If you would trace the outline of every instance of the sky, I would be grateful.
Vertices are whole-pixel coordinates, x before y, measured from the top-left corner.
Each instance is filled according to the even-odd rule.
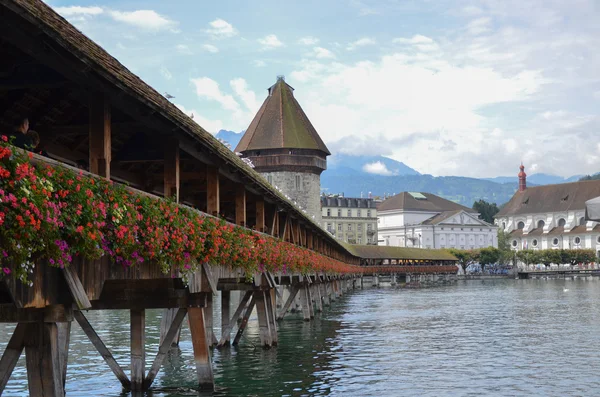
[[[163,0],[126,1],[50,0],[49,5],[158,91],[175,97],[170,100],[213,135],[221,128],[238,132],[246,129],[279,74],[283,76],[332,154],[382,155],[401,161],[420,172],[438,176],[451,175],[486,177],[516,174],[522,161],[528,173],[548,173],[563,176],[600,172],[600,0],[454,0],[377,0],[231,1]],[[378,165],[368,168],[374,173],[387,174],[391,171]]]

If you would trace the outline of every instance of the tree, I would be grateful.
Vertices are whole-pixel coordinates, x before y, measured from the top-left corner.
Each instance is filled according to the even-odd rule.
[[[496,203],[489,203],[481,199],[473,203],[473,209],[480,213],[480,218],[488,223],[493,224],[494,222],[494,216],[499,212],[499,208],[497,207]]]
[[[471,251],[461,250],[459,249],[451,248],[447,250],[458,259],[458,263],[462,268],[464,273],[466,274],[466,269],[468,265],[472,263],[473,259],[473,255],[472,255]]]
[[[529,250],[521,250],[523,251],[518,251],[516,254],[517,258],[527,266],[531,264],[538,263],[540,263],[540,256],[539,251]]]
[[[482,248],[479,252],[479,262],[481,265],[483,272],[486,265],[489,265],[498,263],[501,254],[498,248],[492,247],[488,247],[486,248]]]
[[[502,230],[500,228],[498,231],[498,249],[499,253],[498,262],[503,265],[506,265],[512,262],[515,253],[511,250],[510,242],[509,240],[510,236]]]
[[[539,251],[540,253],[540,262],[544,264],[547,267],[551,265],[552,263],[556,264],[560,264],[562,259],[561,256],[561,252],[558,250],[551,249],[547,249],[545,250]]]

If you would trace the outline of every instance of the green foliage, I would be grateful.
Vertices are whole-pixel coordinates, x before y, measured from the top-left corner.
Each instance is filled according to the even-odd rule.
[[[542,263],[546,266],[553,264],[565,264],[576,265],[581,263],[585,264],[597,261],[595,252],[593,250],[579,249],[547,249],[545,250],[526,250],[518,251],[516,254],[517,259],[526,265]]]
[[[490,203],[482,199],[481,199],[473,203],[472,208],[480,213],[480,218],[488,223],[493,224],[494,220],[494,216],[499,212],[499,208],[497,207],[496,203]]]
[[[591,175],[587,175],[579,179],[579,181],[599,180],[600,180],[600,173],[598,173]]]
[[[526,265],[540,263],[540,260],[541,256],[540,251],[528,250],[521,250],[516,253],[516,255],[517,259]]]
[[[493,264],[498,263],[501,256],[500,250],[494,247],[486,247],[488,248],[483,248],[479,250],[479,262],[481,265],[483,271],[486,265],[490,265]]]
[[[510,236],[502,230],[500,228],[498,231],[498,248],[499,254],[498,263],[505,265],[512,263],[514,257],[514,253],[511,249],[510,244]]]
[[[479,257],[479,251],[475,250],[463,250],[452,248],[447,250],[458,259],[458,263],[463,269],[466,273],[466,268],[472,263],[477,261]]]

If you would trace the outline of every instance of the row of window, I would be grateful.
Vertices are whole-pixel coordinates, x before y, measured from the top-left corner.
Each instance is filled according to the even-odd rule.
[[[357,217],[362,217],[362,213],[361,209],[357,209]],[[337,215],[338,217],[342,217],[342,210],[340,209],[337,210]],[[347,212],[347,217],[352,217],[352,213],[351,209],[348,209]],[[332,211],[331,209],[327,209],[327,215],[328,217],[332,216]],[[366,217],[371,217],[371,210],[367,210],[366,215]]]
[[[357,227],[357,231],[362,233],[363,229],[363,224],[358,224]],[[343,225],[342,223],[338,223],[337,228],[338,231],[343,231]],[[333,228],[331,223],[327,223],[327,230],[332,232]],[[349,231],[353,231],[353,224],[347,224],[347,230]],[[371,224],[367,224],[367,231],[369,231],[373,230],[373,225]]]
[[[581,245],[582,241],[580,237],[575,237],[573,241],[574,245],[577,247]],[[552,241],[552,245],[556,247],[557,246],[558,246],[560,241],[559,238],[554,238]],[[531,243],[532,247],[537,247],[539,246],[539,242],[537,239],[533,239]],[[512,246],[516,248],[518,246],[518,242],[517,240],[513,240],[512,242]],[[597,243],[600,244],[600,236],[598,236],[596,240]],[[523,246],[524,249],[528,248],[527,243]]]
[[[558,227],[564,227],[566,224],[566,220],[563,218],[559,218],[557,224]],[[517,230],[523,230],[525,226],[525,222],[521,221],[517,223]],[[545,220],[539,220],[537,223],[536,227],[539,228],[544,228],[545,224]],[[583,226],[586,222],[584,217],[579,218],[579,226]],[[506,224],[504,221],[502,225],[504,230],[505,228],[506,230]]]
[[[490,228],[486,230],[489,232],[493,232],[494,230]],[[456,229],[453,227],[451,227],[450,230],[453,231]],[[466,229],[462,227],[461,226],[460,230],[463,231]],[[470,231],[474,231],[474,228],[470,228]],[[443,227],[441,227],[441,230],[445,230],[445,228]],[[480,228],[479,231],[483,231],[483,228]]]

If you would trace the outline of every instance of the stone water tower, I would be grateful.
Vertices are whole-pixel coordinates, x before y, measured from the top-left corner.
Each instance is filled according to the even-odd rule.
[[[326,157],[331,154],[293,95],[294,89],[286,83],[283,76],[278,76],[276,83],[268,89],[267,97],[237,146],[235,151],[250,159],[254,165],[256,171],[262,174],[272,185],[276,186],[319,224],[321,224],[320,185],[320,175],[327,167]]]

